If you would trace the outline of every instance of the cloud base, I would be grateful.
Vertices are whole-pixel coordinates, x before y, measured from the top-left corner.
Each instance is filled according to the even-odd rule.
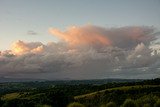
[[[0,54],[0,75],[5,76],[13,77],[17,77],[21,76],[24,77],[28,77],[48,79],[63,79],[67,78],[76,79],[81,79],[104,78],[154,78],[160,76],[159,68],[160,64],[160,54],[153,48],[151,48],[152,43],[158,39],[157,36],[158,34],[153,27],[141,26],[132,26],[116,28],[109,28],[109,29],[97,26],[90,25],[78,26],[69,27],[66,31],[62,31],[58,29],[52,28],[48,30],[51,34],[59,39],[59,42],[49,42],[48,44],[44,44],[40,42],[31,42],[17,41],[12,45],[10,50],[2,51]]]

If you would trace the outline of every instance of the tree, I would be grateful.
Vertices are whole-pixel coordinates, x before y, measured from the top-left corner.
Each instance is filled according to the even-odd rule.
[[[150,104],[144,104],[143,107],[151,107]]]
[[[116,107],[116,104],[114,102],[110,102],[106,104],[106,107]]]
[[[46,105],[36,105],[36,107],[50,107],[52,106],[48,105],[44,104]]]
[[[126,99],[123,104],[122,107],[136,107],[136,105],[134,101],[135,100],[127,99]]]
[[[72,102],[74,103],[70,103],[67,107],[86,107],[84,105],[77,102]]]
[[[1,100],[1,96],[0,98],[0,105],[3,105],[4,101]]]
[[[155,103],[154,107],[160,107],[160,99],[157,99],[159,100]]]

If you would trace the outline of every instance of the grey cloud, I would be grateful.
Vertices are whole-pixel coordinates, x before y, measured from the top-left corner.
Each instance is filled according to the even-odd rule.
[[[155,33],[157,32],[151,27],[146,27],[142,26],[132,27],[112,28],[108,29],[100,27],[94,26],[84,26],[76,28],[76,33],[72,28],[66,31],[59,33],[63,36],[59,42],[55,43],[56,42],[51,42],[47,44],[44,44],[40,42],[33,42],[29,43],[21,41],[15,42],[12,50],[2,51],[0,57],[0,75],[11,75],[16,77],[16,75],[30,75],[34,76],[38,78],[47,78],[51,79],[58,78],[87,79],[92,78],[118,77],[129,78],[149,78],[149,74],[152,77],[157,77],[160,73],[159,74],[160,58],[160,54],[156,54],[152,55],[153,50],[150,47],[150,43],[157,39]],[[73,47],[70,43],[73,39],[67,36],[75,36],[76,41]],[[107,38],[112,44],[104,44],[108,41],[102,41],[101,38]],[[97,43],[96,39],[100,37],[97,36],[98,35],[101,37]],[[97,35],[92,38],[92,34]],[[102,44],[99,42],[103,42]],[[84,39],[87,38],[87,40]]]
[[[27,35],[38,35],[38,33],[32,30],[29,30],[27,33]]]

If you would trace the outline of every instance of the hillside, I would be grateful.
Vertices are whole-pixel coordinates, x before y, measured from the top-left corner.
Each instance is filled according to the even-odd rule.
[[[16,83],[5,83],[1,84],[0,91],[1,91],[0,98],[0,105],[2,105],[2,107],[40,107],[46,106],[61,107],[66,107],[69,103],[76,102],[83,104],[86,107],[99,107],[103,105],[105,105],[110,102],[114,102],[115,103],[117,107],[120,107],[117,105],[122,105],[125,100],[128,99],[132,99],[138,105],[140,105],[136,107],[143,107],[144,103],[150,104],[150,107],[153,107],[156,102],[160,99],[160,79],[156,79],[152,80],[137,81],[123,82],[108,82],[104,84],[93,84],[92,82],[89,84],[75,84],[68,82],[63,81],[63,83],[59,82],[38,82]],[[81,83],[79,80],[77,83]],[[9,91],[4,91],[4,90],[8,90]],[[76,81],[73,82],[76,83]]]
[[[114,102],[118,105],[121,105],[125,100],[126,99],[133,99],[135,100],[145,96],[154,97],[160,98],[160,85],[137,85],[133,86],[125,86],[113,88],[105,89],[106,90],[97,91],[95,92],[82,95],[76,96],[74,98],[76,101],[82,103],[87,106],[98,107],[98,105],[100,105],[104,103],[105,104],[107,102]]]

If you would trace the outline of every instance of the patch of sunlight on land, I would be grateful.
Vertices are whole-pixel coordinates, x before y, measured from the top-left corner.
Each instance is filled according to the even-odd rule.
[[[98,95],[105,93],[107,91],[121,90],[126,91],[132,89],[140,89],[152,87],[160,87],[160,85],[138,85],[134,86],[125,86],[113,88],[106,89],[99,91],[86,94],[82,95],[75,96],[74,99],[86,98],[90,98],[95,97],[93,96],[100,94]]]
[[[27,100],[31,99],[35,99],[42,96],[46,96],[45,95],[44,93],[39,93],[37,94],[29,95],[25,97],[21,97],[24,99],[29,99]]]
[[[20,97],[20,94],[18,93],[9,93],[11,94],[7,94],[2,97],[3,100],[10,100]]]

